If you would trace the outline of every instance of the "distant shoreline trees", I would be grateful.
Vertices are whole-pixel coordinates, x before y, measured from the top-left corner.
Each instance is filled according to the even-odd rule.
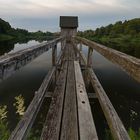
[[[88,30],[81,32],[80,30],[78,33],[79,36],[84,37],[93,41],[95,41],[105,45],[112,48],[128,54],[136,57],[140,58],[140,18],[138,18],[130,20],[126,21],[127,20],[123,21],[125,22],[119,21],[114,24],[109,24],[109,25],[104,27],[98,28],[94,31],[95,30]]]
[[[50,39],[56,36],[58,34],[56,33],[52,33],[47,31],[47,32],[38,31],[36,32],[30,32],[27,30],[18,28],[16,29],[11,27],[11,25],[7,22],[3,20],[0,17],[0,41],[12,40],[13,39],[19,41],[27,39],[36,39],[41,40]]]

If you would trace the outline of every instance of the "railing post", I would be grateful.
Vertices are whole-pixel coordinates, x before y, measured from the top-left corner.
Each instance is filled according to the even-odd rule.
[[[57,57],[57,44],[53,46],[52,49],[52,65],[55,66],[56,65]]]
[[[82,42],[80,42],[79,50],[81,53],[82,49]],[[79,54],[78,53],[79,57],[79,62],[81,66],[82,61],[81,63],[81,58]]]
[[[85,75],[86,86],[89,87],[90,81],[89,73],[88,72],[88,68],[92,68],[92,59],[93,49],[89,47],[88,49],[88,53],[87,64],[86,68]]]
[[[89,68],[90,67],[91,69],[92,65],[92,59],[93,49],[89,47],[88,52],[87,67]]]
[[[56,84],[56,80],[57,76],[56,77],[57,73],[57,63],[56,65],[57,57],[57,44],[55,44],[52,48],[52,66],[56,66],[56,68],[53,80],[54,80],[54,84]]]
[[[61,50],[63,50],[65,45],[65,39],[62,39],[61,42]]]
[[[74,49],[75,57],[77,61],[79,58],[77,51]],[[75,45],[77,48],[78,44],[75,40]]]

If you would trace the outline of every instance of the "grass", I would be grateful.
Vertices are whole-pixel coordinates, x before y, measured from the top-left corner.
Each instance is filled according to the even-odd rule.
[[[130,135],[131,140],[140,140],[140,127],[138,131],[139,132],[134,131],[132,128],[129,128],[128,131],[129,137]],[[115,140],[113,138],[110,130],[106,129],[105,132],[106,132],[105,139],[106,140]]]

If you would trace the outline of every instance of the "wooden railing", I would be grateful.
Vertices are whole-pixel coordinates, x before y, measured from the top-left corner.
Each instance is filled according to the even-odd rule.
[[[75,37],[75,38],[78,42],[83,44],[97,51],[98,52],[110,61],[114,63],[115,64],[116,64],[126,72],[137,81],[140,82],[140,59],[138,59],[134,57],[130,56],[126,54],[115,50],[107,47],[103,45],[97,43],[86,39],[84,38],[79,37]]]
[[[22,118],[19,122],[18,124],[12,133],[9,139],[10,140],[22,140],[27,139],[28,134],[35,120],[38,113],[43,102],[45,97],[49,97],[50,92],[48,92],[49,87],[52,80],[56,80],[56,79],[58,68],[61,64],[63,62],[61,62],[63,55],[64,51],[65,47],[64,49],[65,40],[61,39],[63,40],[60,39],[62,41],[61,44],[61,50],[58,56],[58,58],[56,53],[57,48],[56,44],[55,44],[51,46],[55,49],[52,49],[52,65],[53,65],[44,79],[39,89],[35,93],[35,95],[27,109]],[[58,42],[59,40],[59,39],[57,40]],[[51,41],[54,42],[56,41]]]
[[[61,40],[65,39],[62,37],[60,37],[51,41],[45,42],[38,45],[33,46],[29,48],[22,50],[19,51],[11,54],[8,54],[4,56],[0,57],[0,81],[1,81],[7,78],[17,71],[19,69],[30,62],[37,57],[43,53],[47,51],[51,48],[55,48],[57,43],[61,41],[64,42]]]
[[[111,131],[112,135],[115,140],[130,140],[129,136],[125,128],[116,111],[103,88],[98,79],[92,68],[92,60],[93,50],[95,50],[108,59],[119,66],[124,70],[137,81],[140,82],[140,60],[125,54],[96,43],[80,37],[75,37],[68,43],[72,43],[73,49],[74,49],[73,53],[75,53],[75,59],[79,61],[78,64],[79,65],[79,62],[83,64],[85,68],[86,74],[87,72],[86,78],[87,78],[86,82],[90,81],[95,91],[101,107],[105,116]],[[2,72],[1,76],[4,77],[4,75],[10,75],[8,74],[15,71],[19,68],[16,66],[23,62],[22,61],[26,62],[30,57],[30,61],[37,56],[45,51],[49,48],[52,48],[52,65],[53,65],[51,70],[44,80],[38,91],[36,93],[34,97],[26,111],[23,117],[20,121],[10,137],[9,140],[22,140],[26,138],[29,131],[39,111],[43,101],[46,96],[46,94],[48,94],[47,90],[51,81],[52,77],[56,76],[58,71],[58,67],[61,67],[61,61],[63,57],[65,50],[68,46],[65,45],[65,39],[61,37],[57,39],[50,42],[45,43],[40,46],[26,50],[16,53],[8,57],[8,56],[1,58],[0,59],[0,69]],[[88,54],[87,59],[85,56],[82,52],[82,44],[88,46]],[[57,48],[56,44],[60,41],[62,41],[61,46],[61,51],[59,56],[57,59]],[[80,49],[76,46],[80,43]],[[81,80],[77,82],[76,83],[81,83]],[[85,81],[82,81],[83,85]],[[84,120],[85,122],[89,120]],[[79,71],[80,71],[80,67],[79,66]],[[60,72],[63,73],[63,70]],[[79,84],[76,86],[79,88],[78,86]],[[84,127],[83,124],[82,127]],[[19,58],[24,58],[22,59]],[[11,67],[9,68],[6,67]]]
[[[96,95],[98,99],[105,116],[106,119],[110,128],[112,135],[115,140],[130,140],[130,138],[125,128],[116,111],[108,97],[105,91],[99,81],[97,77],[92,68],[92,59],[93,49],[94,49],[101,54],[113,62],[117,64],[129,72],[132,71],[130,65],[128,67],[129,62],[128,60],[135,65],[134,70],[136,71],[140,71],[138,70],[139,64],[140,64],[138,59],[132,57],[124,54],[124,58],[123,55],[123,53],[121,53],[112,49],[106,47],[96,43],[83,38],[78,37],[74,37],[72,41],[75,51],[77,51],[78,54],[80,58],[79,57],[79,61],[83,63],[85,66],[85,71],[87,72],[86,77],[85,76],[86,81],[90,80],[93,87],[96,93]],[[85,55],[82,52],[82,48],[81,50],[82,44],[86,45],[88,48],[88,55],[86,59]],[[116,61],[115,57],[115,56],[120,59]],[[77,46],[79,44],[80,44],[80,48],[79,50]],[[127,68],[123,67],[127,64]],[[131,76],[136,77],[134,76],[137,76],[132,74]],[[119,60],[123,62],[121,64],[119,61]],[[139,81],[139,80],[137,77],[136,79]],[[136,62],[134,61],[135,59],[136,61]],[[130,67],[130,71],[129,69]]]

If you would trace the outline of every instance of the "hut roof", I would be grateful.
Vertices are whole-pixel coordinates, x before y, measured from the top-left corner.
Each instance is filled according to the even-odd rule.
[[[76,16],[60,16],[60,27],[63,28],[77,28],[78,26],[78,17]]]

